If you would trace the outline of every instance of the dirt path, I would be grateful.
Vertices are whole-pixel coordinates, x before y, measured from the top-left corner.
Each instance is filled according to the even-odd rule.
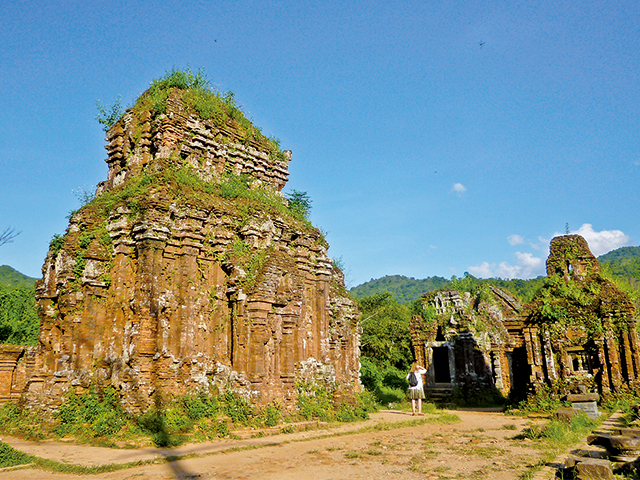
[[[38,456],[72,464],[95,465],[164,459],[171,456],[192,455],[176,462],[162,461],[109,473],[85,476],[85,478],[114,480],[189,479],[259,479],[271,480],[374,479],[398,478],[411,479],[444,479],[449,478],[502,480],[514,479],[530,465],[535,463],[543,456],[530,442],[511,439],[532,421],[526,418],[506,416],[499,413],[460,411],[450,412],[442,411],[416,418],[404,412],[385,411],[372,415],[370,421],[343,425],[328,429],[242,440],[227,440],[182,446],[174,449],[154,449],[120,450],[54,442],[33,443],[9,438],[2,439],[18,449]],[[78,475],[54,473],[33,468],[0,471],[0,479],[79,479]],[[457,415],[461,421],[454,423],[441,423],[444,414]],[[401,427],[398,422],[426,422]]]

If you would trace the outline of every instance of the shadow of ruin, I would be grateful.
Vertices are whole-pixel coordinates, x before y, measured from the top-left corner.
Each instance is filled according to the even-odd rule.
[[[142,412],[151,406],[156,393],[181,395],[212,386],[224,391],[228,389],[255,403],[279,402],[291,405],[296,399],[297,382],[318,382],[346,397],[359,392],[359,312],[345,291],[343,275],[327,255],[328,244],[320,231],[290,209],[281,191],[287,182],[291,151],[282,151],[241,115],[234,104],[218,99],[206,116],[193,91],[165,88],[162,109],[148,90],[107,132],[109,178],[98,186],[96,197],[71,216],[65,236],[53,239],[36,292],[41,324],[38,347],[0,346],[0,403],[13,398],[52,412],[73,386],[79,394],[92,387],[116,389],[127,412]]]
[[[546,281],[529,304],[523,305],[512,294],[494,286],[482,284],[469,293],[443,289],[423,296],[423,313],[413,317],[411,324],[412,340],[418,362],[427,368],[425,390],[435,401],[447,401],[457,390],[469,395],[483,390],[485,396],[496,389],[502,396],[517,400],[546,387],[558,397],[589,392],[606,396],[626,390],[635,390],[640,380],[640,345],[636,328],[635,308],[630,298],[602,275],[598,261],[591,253],[583,237],[576,235],[555,237],[551,242]]]

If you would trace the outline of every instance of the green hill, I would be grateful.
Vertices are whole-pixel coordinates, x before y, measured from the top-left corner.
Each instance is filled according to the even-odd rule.
[[[425,293],[441,288],[449,282],[446,278],[435,276],[417,280],[413,278],[400,275],[384,276],[379,279],[373,279],[350,289],[350,293],[356,298],[362,298],[386,291],[392,293],[398,302],[402,304],[413,301]]]
[[[635,247],[622,247],[605,254],[597,258],[600,263],[608,262],[606,263],[615,263],[622,260],[629,259],[636,259],[640,258],[640,245]]]
[[[526,280],[518,279],[478,279],[466,273],[463,278],[448,280],[442,277],[428,277],[424,279],[416,279],[400,275],[391,275],[369,281],[350,289],[350,293],[356,298],[361,299],[379,293],[387,291],[391,293],[399,303],[404,304],[413,301],[426,293],[449,285],[452,289],[468,290],[481,283],[488,283],[503,288],[515,294],[524,302],[528,302],[542,285],[544,281],[544,276]],[[621,247],[597,258],[603,268],[621,287],[635,298],[633,290],[637,290],[640,283],[640,247]]]
[[[24,275],[11,267],[3,264],[0,268],[0,285],[8,288],[33,287],[37,279]]]
[[[598,258],[603,269],[614,277],[621,277],[631,284],[637,287],[640,282],[640,247],[622,247],[606,254]]]

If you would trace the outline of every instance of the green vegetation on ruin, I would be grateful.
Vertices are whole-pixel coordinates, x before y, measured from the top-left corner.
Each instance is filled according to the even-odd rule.
[[[178,94],[191,113],[204,120],[211,121],[216,128],[237,132],[240,142],[245,145],[251,145],[268,153],[271,159],[286,163],[287,158],[280,148],[280,141],[274,137],[268,137],[246,117],[237,103],[234,93],[230,91],[222,93],[214,89],[211,85],[202,69],[195,73],[189,68],[182,70],[174,68],[163,76],[152,81],[149,89],[138,98],[133,107],[133,111],[137,112],[148,111],[153,118],[166,113],[167,109],[167,102],[174,91]],[[121,106],[121,100],[119,96],[112,105],[103,105],[98,102],[98,111],[97,119],[107,131],[117,123],[124,113]]]
[[[313,227],[308,218],[311,202],[305,192],[293,191],[289,196],[290,200],[270,188],[252,184],[249,176],[228,174],[221,176],[215,181],[205,181],[188,165],[177,167],[169,165],[164,170],[145,173],[130,179],[122,185],[104,192],[92,199],[78,210],[71,213],[70,217],[80,225],[80,231],[67,232],[66,236],[54,235],[50,244],[50,253],[57,256],[63,248],[75,261],[74,273],[76,277],[70,288],[79,288],[85,264],[85,254],[88,248],[100,248],[106,258],[112,258],[112,240],[106,228],[109,217],[119,209],[123,209],[133,219],[141,216],[149,209],[172,204],[181,209],[198,209],[212,212],[230,219],[236,228],[241,228],[253,219],[284,218],[296,228],[314,236],[317,242],[326,246],[326,241],[321,232]],[[243,285],[246,292],[250,292],[256,285],[266,261],[271,252],[267,250],[256,251],[237,236],[229,249],[209,252],[220,260],[240,265],[247,273]],[[108,285],[111,280],[107,271],[101,279]]]
[[[585,329],[589,336],[601,335],[607,326],[603,324],[603,319],[610,319],[611,326],[618,330],[627,328],[625,313],[633,309],[631,299],[623,292],[616,291],[614,285],[600,274],[591,275],[586,281],[577,280],[572,278],[566,279],[560,274],[556,273],[549,276],[528,307],[530,311],[530,320],[556,335],[563,335],[569,327],[578,326]]]
[[[298,387],[298,402],[296,411],[290,411],[275,402],[265,405],[252,405],[243,397],[228,390],[221,394],[215,387],[184,396],[156,396],[154,406],[140,415],[133,415],[126,412],[120,403],[117,392],[111,387],[102,390],[92,387],[82,393],[72,389],[52,418],[40,411],[30,410],[15,402],[8,402],[0,407],[0,433],[35,440],[47,438],[72,438],[81,442],[107,446],[152,444],[158,446],[174,446],[189,441],[203,441],[221,437],[232,437],[237,429],[260,429],[271,428],[273,433],[286,433],[294,431],[293,423],[313,419],[325,422],[351,422],[368,418],[368,413],[376,410],[374,402],[369,394],[364,393],[355,398],[344,400],[339,393],[324,386],[301,383]]]

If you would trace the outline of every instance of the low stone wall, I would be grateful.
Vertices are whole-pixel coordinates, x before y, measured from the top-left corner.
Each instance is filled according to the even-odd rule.
[[[15,400],[19,399],[26,386],[30,376],[34,369],[36,353],[38,347],[32,346],[6,345],[0,345],[0,404],[3,404],[10,400]]]

